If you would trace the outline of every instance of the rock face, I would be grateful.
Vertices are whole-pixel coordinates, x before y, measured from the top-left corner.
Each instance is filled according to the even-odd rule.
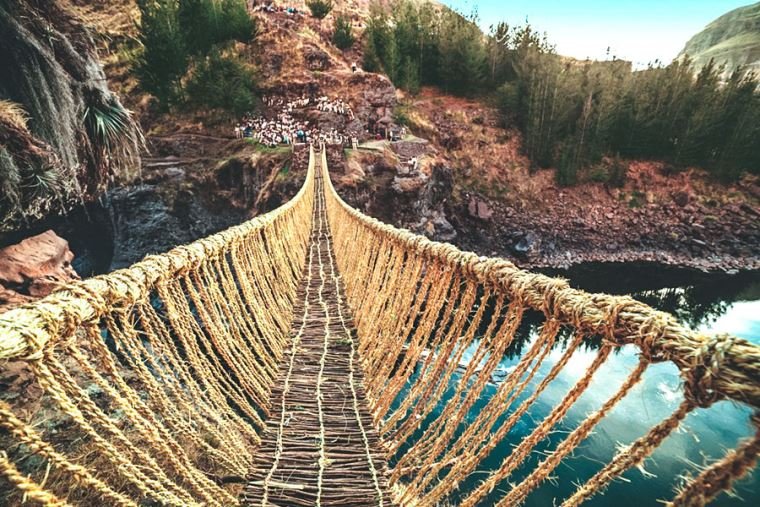
[[[46,232],[26,239],[15,245],[0,249],[0,313],[12,305],[24,303],[48,295],[60,285],[80,278],[71,266],[74,255],[69,248],[68,242],[51,231]]]
[[[432,166],[428,174],[417,169],[413,170],[404,164],[394,166],[388,158],[380,157],[366,167],[366,171],[351,171],[354,175],[361,173],[366,175],[361,184],[352,183],[350,192],[338,184],[338,190],[347,202],[358,209],[389,223],[408,228],[414,232],[425,235],[430,239],[449,242],[457,238],[457,231],[447,217],[447,203],[450,199],[453,186],[452,172],[446,167],[441,165]]]
[[[127,168],[136,170],[139,162],[139,136],[137,127],[119,101],[107,88],[106,79],[97,57],[95,44],[81,22],[67,12],[60,2],[44,0],[4,0],[0,5],[0,97],[14,104],[30,118],[25,125],[13,121],[13,114],[0,114],[0,188],[10,205],[0,204],[0,234],[20,228],[49,214],[62,212],[102,191],[107,181],[117,173],[124,174]],[[119,143],[108,143],[95,125],[101,116],[119,117],[124,128],[119,132]],[[45,185],[36,185],[36,181],[44,181]]]
[[[309,70],[316,71],[323,71],[330,68],[331,64],[329,55],[317,47],[312,46],[304,49],[304,57],[306,66]]]
[[[104,198],[105,212],[112,227],[113,253],[110,270],[128,266],[149,254],[164,252],[178,245],[185,244],[243,222],[252,216],[278,207],[298,192],[307,168],[308,150],[300,149],[294,154],[287,152],[267,154],[252,151],[246,143],[241,143],[242,151],[218,163],[207,160],[180,166],[171,154],[178,146],[187,156],[197,156],[209,147],[181,136],[172,142],[165,140],[158,151],[162,154],[168,154],[165,166],[155,161],[156,167],[147,171],[141,184],[110,190]]]
[[[681,52],[679,58],[687,55],[694,60],[695,67],[700,68],[714,58],[716,65],[726,65],[726,76],[741,66],[746,66],[746,70],[757,72],[760,68],[760,3],[756,3],[729,12],[712,22],[701,32],[691,38]]]

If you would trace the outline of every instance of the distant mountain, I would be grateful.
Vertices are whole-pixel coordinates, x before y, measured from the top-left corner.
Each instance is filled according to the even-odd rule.
[[[695,65],[698,69],[705,65],[713,58],[718,65],[726,64],[726,74],[743,65],[760,75],[760,2],[733,10],[711,22],[705,29],[690,39],[677,58],[682,58],[687,55],[693,59]]]

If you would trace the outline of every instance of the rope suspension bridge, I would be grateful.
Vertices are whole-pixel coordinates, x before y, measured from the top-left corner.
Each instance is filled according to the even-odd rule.
[[[0,369],[13,365],[29,372],[39,393],[32,404],[0,400],[0,492],[10,504],[26,501],[50,505],[195,505],[350,506],[519,505],[527,499],[639,383],[652,362],[671,362],[681,373],[683,400],[672,413],[623,447],[561,502],[563,506],[577,506],[599,493],[628,470],[641,465],[690,415],[725,399],[749,407],[756,432],[677,487],[669,505],[704,505],[754,468],[760,446],[760,347],[730,336],[704,336],[684,328],[674,318],[629,298],[587,293],[570,288],[565,281],[523,271],[504,260],[481,257],[394,228],[363,215],[340,200],[329,179],[326,155],[312,150],[305,182],[299,193],[283,207],[219,234],[144,260],[131,267],[71,285],[36,303],[0,315]],[[551,436],[613,352],[627,345],[638,348],[638,362],[595,411],[587,415],[517,481],[515,473]],[[459,491],[571,361],[572,353],[592,338],[601,343],[582,375],[503,459],[465,491]],[[541,312],[544,322],[515,365],[498,383],[492,379],[528,312]],[[555,363],[544,362],[561,339],[567,341]],[[34,418],[41,413],[58,422],[52,430]]]

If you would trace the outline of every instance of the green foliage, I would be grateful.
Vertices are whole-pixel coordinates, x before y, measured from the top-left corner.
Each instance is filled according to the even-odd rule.
[[[555,177],[557,184],[561,186],[571,186],[578,182],[578,156],[573,146],[565,146],[560,150],[561,154]]]
[[[558,184],[571,185],[578,181],[580,172],[599,164],[604,157],[615,156],[614,163],[596,176],[614,186],[623,185],[626,170],[617,157],[663,159],[676,167],[701,166],[721,180],[737,179],[744,172],[760,173],[760,96],[756,81],[740,68],[725,83],[720,81],[724,70],[710,62],[696,77],[688,59],[635,72],[627,61],[581,62],[558,56],[546,35],[538,33],[528,24],[519,27],[498,22],[485,37],[477,27],[477,16],[465,17],[446,8],[434,8],[429,4],[412,0],[397,0],[389,7],[372,4],[364,41],[364,69],[387,74],[396,86],[414,93],[422,86],[433,85],[457,95],[487,95],[502,113],[504,124],[517,126],[523,133],[525,151],[534,167],[556,167]]]
[[[187,85],[187,93],[189,101],[195,105],[224,110],[240,115],[253,109],[256,90],[254,74],[238,59],[231,57],[224,57],[214,52],[212,55],[198,63],[191,75]]]
[[[598,165],[593,168],[588,176],[588,180],[599,183],[603,183],[612,187],[623,188],[627,177],[627,165],[618,156],[614,156],[609,162]]]
[[[232,41],[249,42],[255,37],[256,31],[255,23],[246,10],[244,2],[239,0],[182,0],[179,4],[177,15],[183,33],[185,46],[190,55],[206,55],[217,45]]]
[[[181,94],[180,80],[187,70],[188,60],[183,33],[177,15],[179,0],[137,0],[141,15],[140,33],[138,37],[143,49],[136,60],[135,71],[143,89],[157,98],[161,104],[166,106],[176,101]]]
[[[219,18],[218,42],[235,41],[246,43],[251,42],[258,35],[258,28],[254,20],[248,12],[244,1],[240,0],[222,0],[220,3],[221,15]]]
[[[84,88],[84,97],[85,108],[82,118],[83,129],[87,139],[85,154],[87,167],[84,173],[87,179],[82,182],[84,191],[92,193],[97,191],[108,179],[118,175],[123,178],[131,178],[139,171],[139,151],[145,146],[141,130],[132,117],[131,113],[112,94],[105,94],[95,88]]]
[[[569,61],[555,54],[553,49],[527,27],[508,30],[502,27],[498,30],[502,48],[488,53],[493,60],[492,77],[507,79],[505,85],[496,83],[495,102],[502,112],[505,123],[515,124],[523,131],[525,151],[536,166],[557,167],[557,182],[563,185],[574,184],[579,170],[599,163],[604,156],[614,154],[627,158],[655,158],[668,161],[677,167],[702,166],[718,178],[728,180],[738,178],[743,171],[760,172],[760,150],[752,148],[760,137],[757,120],[760,115],[760,98],[756,90],[757,83],[738,70],[725,85],[720,80],[722,69],[707,64],[695,78],[689,61],[677,61],[665,67],[651,66],[644,71],[633,72],[630,63],[625,61],[585,62]],[[618,166],[609,169],[609,182],[613,185],[623,185],[625,171]]]
[[[400,125],[404,125],[408,126],[410,122],[407,107],[399,105],[394,108],[393,113],[393,120],[396,124]]]
[[[231,111],[237,111],[237,105],[244,103],[243,97],[251,90],[234,62],[229,61],[225,64],[221,58],[208,59],[206,55],[219,53],[233,41],[250,42],[256,35],[257,31],[255,23],[248,13],[243,0],[138,0],[141,18],[139,39],[143,49],[137,58],[135,70],[142,87],[157,98],[163,107],[177,104],[185,99],[183,85],[189,68],[195,68],[190,83],[194,85],[192,102],[208,105],[212,102]],[[210,85],[204,80],[210,73],[225,77],[227,85],[239,84],[244,87],[240,90],[228,90],[220,97],[211,97],[205,102],[198,100],[197,90]]]
[[[88,136],[93,143],[108,150],[111,150],[120,145],[125,137],[130,135],[132,125],[129,112],[117,103],[100,105],[91,105],[85,110],[84,117],[84,122]]]
[[[475,18],[466,19],[457,13],[449,10],[444,10],[442,15],[438,48],[440,73],[439,78],[441,86],[448,91],[458,95],[466,95],[479,92],[484,82],[485,74],[486,56],[482,33],[478,27]]]
[[[635,189],[631,194],[630,201],[629,199],[628,204],[629,208],[639,208],[643,206],[645,202],[645,194]]]
[[[383,64],[388,58],[388,51],[395,43],[393,40],[393,33],[389,26],[389,18],[385,9],[378,4],[374,3],[370,6],[370,15],[367,21],[367,26],[365,32],[365,41],[363,69],[369,72],[379,72],[383,70]]]
[[[332,0],[306,0],[306,4],[310,11],[313,17],[320,20],[324,19],[333,9],[333,5]]]
[[[608,184],[614,187],[621,188],[624,186],[627,178],[628,166],[621,160],[619,156],[615,156],[607,170],[608,178]]]
[[[355,42],[355,38],[353,34],[353,28],[350,19],[345,16],[341,15],[336,18],[335,27],[332,38],[333,44],[340,49],[343,50],[350,48]]]
[[[494,101],[496,106],[502,113],[506,117],[512,119],[516,117],[519,104],[519,90],[517,84],[512,82],[507,82],[498,87],[494,96]]]
[[[471,95],[480,91],[485,83],[486,55],[483,36],[477,25],[477,17],[466,18],[448,9],[439,10],[428,3],[409,0],[398,0],[387,10],[379,4],[373,4],[365,33],[364,70],[385,72],[395,85],[415,94],[423,84],[439,86],[457,95]]]

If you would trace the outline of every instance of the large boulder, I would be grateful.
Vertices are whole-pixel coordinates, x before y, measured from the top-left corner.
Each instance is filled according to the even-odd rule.
[[[67,241],[55,234],[51,229],[41,234],[26,239],[17,244],[0,249],[0,313],[14,305],[25,303],[46,296],[63,284],[80,279],[70,263],[75,259]]]
[[[474,196],[470,200],[468,206],[468,211],[471,217],[476,218],[483,220],[489,220],[493,217],[493,212],[487,202]]]

